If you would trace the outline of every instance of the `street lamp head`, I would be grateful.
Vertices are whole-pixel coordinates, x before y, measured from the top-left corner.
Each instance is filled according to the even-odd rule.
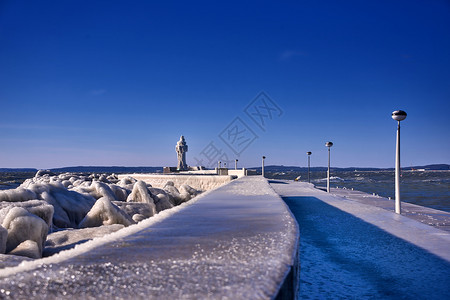
[[[311,152],[307,152],[307,155],[311,155],[313,153]]]
[[[333,143],[329,141],[325,143],[325,146],[330,148],[331,147],[333,146]]]
[[[236,162],[240,160],[236,159],[235,159]]]
[[[401,110],[397,110],[397,111],[392,112],[392,118],[397,121],[401,121],[405,119],[407,115],[407,113],[406,112]]]
[[[262,155],[262,159],[265,159],[267,157],[263,156]]]

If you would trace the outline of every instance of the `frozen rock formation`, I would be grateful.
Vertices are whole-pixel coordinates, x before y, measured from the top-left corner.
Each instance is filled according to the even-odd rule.
[[[121,224],[125,226],[128,226],[135,223],[129,216],[118,207],[111,202],[108,197],[103,197],[99,199],[78,226],[81,228],[92,227],[96,227],[104,225]]]
[[[0,210],[5,214],[14,207],[21,207],[25,209],[29,212],[43,219],[46,223],[49,228],[51,228],[54,211],[53,206],[42,200],[28,200],[30,201],[18,202],[0,202]]]
[[[0,191],[0,201],[15,202],[25,201],[29,200],[36,199],[36,195],[33,191],[23,188],[20,187],[16,189]]]
[[[0,225],[0,254],[4,254],[6,250],[6,246],[7,236],[8,232],[7,231],[4,227]]]
[[[74,229],[69,229],[56,232],[49,234],[46,241],[43,256],[50,256],[63,250],[71,249],[77,245],[86,242],[95,238],[103,236],[117,231],[124,228],[126,226],[119,224],[114,224],[112,225],[105,225],[98,227],[94,228]]]
[[[18,256],[22,256],[35,259],[40,258],[42,257],[41,248],[35,241],[31,240],[26,240],[18,245],[15,249],[12,250],[9,254]]]
[[[45,221],[38,217],[30,213],[25,209],[21,207],[15,207],[10,209],[4,217],[0,213],[0,218],[1,224],[8,232],[6,244],[6,253],[10,252],[26,240],[33,240],[38,246],[39,254],[42,255],[43,248],[47,235],[48,227]]]
[[[134,215],[138,215],[145,219],[146,218],[153,217],[154,213],[152,206],[148,203],[130,202],[127,202],[115,201],[112,203],[119,207],[122,211],[126,212],[133,220],[135,219]],[[140,217],[135,217],[137,218],[142,218]]]
[[[176,189],[173,183],[168,183],[164,189],[152,187],[150,184],[128,177],[119,180],[117,175],[97,174],[90,175],[71,173],[54,174],[48,171],[38,171],[34,177],[26,180],[16,189],[0,191],[0,224],[5,228],[0,228],[0,253],[12,253],[34,258],[42,255],[44,242],[48,233],[66,228],[82,228],[114,224],[124,227],[146,219],[164,210],[169,209],[190,199],[199,192],[188,185]],[[69,245],[54,244],[47,252],[52,254]]]
[[[141,181],[137,181],[134,185],[133,189],[131,193],[127,198],[127,202],[135,202],[148,203],[150,206],[152,211],[152,215],[156,214],[156,207],[154,201],[150,192],[147,188],[147,184],[145,182]]]

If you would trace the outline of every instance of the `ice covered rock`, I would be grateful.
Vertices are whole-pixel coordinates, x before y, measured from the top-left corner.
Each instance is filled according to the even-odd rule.
[[[41,177],[45,175],[55,175],[54,173],[49,170],[38,170],[36,174],[35,173],[35,177]]]
[[[6,253],[7,253],[16,248],[18,245],[27,240],[31,240],[37,243],[40,255],[42,253],[42,249],[48,233],[48,227],[45,221],[38,217],[30,213],[26,209],[19,207],[11,208],[2,220],[2,225],[8,232],[6,247]]]
[[[137,181],[137,180],[129,176],[122,178],[118,183],[117,181],[117,185],[121,187],[126,189],[131,190],[133,189],[134,185]]]
[[[8,234],[7,230],[2,226],[0,224],[0,254],[4,254],[6,251],[7,234]]]
[[[170,200],[170,198],[167,193],[159,193],[154,197],[154,201],[156,208],[156,210],[158,213],[166,209],[169,209],[173,207],[174,206]]]
[[[178,189],[175,187],[173,182],[172,181],[168,181],[163,188],[170,196],[171,197],[174,204],[174,205],[178,205],[184,202],[182,197]]]
[[[126,202],[114,201],[113,203],[118,206],[121,210],[125,212],[131,217],[132,217],[137,214],[141,215],[145,218],[153,217],[154,213],[152,207],[149,203],[133,202]]]
[[[54,214],[53,221],[54,225],[60,228],[76,228],[81,221],[89,211],[96,201],[95,198],[89,195],[85,195],[64,189],[59,189],[46,192],[46,191],[41,194],[42,199],[54,206]]]
[[[180,192],[183,193],[183,192],[187,193],[192,197],[194,197],[200,193],[201,192],[197,190],[186,184],[184,184],[180,186]]]
[[[78,245],[93,239],[97,237],[101,237],[107,234],[112,233],[124,228],[125,226],[121,224],[115,224],[111,225],[105,225],[98,227],[93,228],[73,229],[69,229],[56,232],[49,234],[46,241],[43,256],[50,256],[61,251],[70,249]]]
[[[26,240],[18,245],[16,248],[9,252],[9,254],[18,256],[22,256],[35,259],[43,257],[39,246],[35,241],[31,240]]]
[[[115,196],[116,200],[121,201],[126,201],[129,194],[130,194],[130,190],[128,190],[124,188],[114,184],[109,184],[110,189],[111,189]]]
[[[148,191],[147,184],[143,181],[137,181],[134,185],[133,189],[131,193],[127,198],[127,202],[136,202],[147,203],[150,205],[153,212],[153,215],[157,213],[155,204],[152,195],[149,190]]]
[[[129,216],[118,207],[111,202],[107,197],[103,197],[98,199],[92,208],[78,226],[81,228],[92,227],[96,227],[104,225],[118,224],[122,224],[128,226],[135,223]]]
[[[117,183],[119,180],[118,176],[116,176],[118,175],[114,173],[110,175],[106,178],[112,183]]]
[[[140,214],[136,214],[132,216],[132,219],[137,223],[141,222],[143,220],[147,218],[144,215]]]
[[[89,187],[87,189],[86,187],[80,188],[76,188],[73,190],[84,194],[88,194],[97,199],[104,197],[108,198],[108,200],[113,201],[117,200],[115,194],[108,185],[108,184],[101,182],[97,181],[93,181]]]
[[[19,187],[19,188],[8,190],[0,191],[0,201],[13,202],[18,202],[36,199],[37,197],[36,193],[28,189]]]
[[[6,215],[8,211],[14,207],[21,207],[25,209],[29,212],[43,219],[47,224],[49,228],[51,228],[54,211],[54,207],[45,201],[41,200],[28,200],[30,201],[18,202],[0,202],[0,221],[2,218],[2,214]]]

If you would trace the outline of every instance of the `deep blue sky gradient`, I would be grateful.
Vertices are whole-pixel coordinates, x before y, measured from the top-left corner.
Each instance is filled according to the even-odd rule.
[[[332,166],[393,167],[394,161],[396,123],[389,117],[392,111],[403,108],[409,115],[402,123],[402,166],[450,162],[448,133],[450,128],[450,2],[445,0],[381,1],[164,1],[40,1],[2,0],[0,4],[0,167],[27,167],[46,168],[79,165],[159,166],[176,164],[175,143],[183,133],[189,146],[188,164],[195,165],[203,150],[211,141],[232,159],[239,158],[240,166],[260,165],[260,156],[267,155],[266,164],[306,165],[306,151],[312,151],[312,166],[325,166],[327,162],[326,140],[333,141]],[[238,116],[258,137],[237,157],[218,136]],[[263,131],[244,113],[244,109],[263,90],[283,111],[281,116],[273,116]]]

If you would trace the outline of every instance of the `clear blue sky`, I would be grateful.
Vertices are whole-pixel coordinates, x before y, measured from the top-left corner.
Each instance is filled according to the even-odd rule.
[[[312,166],[325,166],[327,162],[326,140],[333,141],[332,165],[342,167],[394,167],[396,122],[391,119],[391,111],[404,109],[409,115],[402,123],[402,166],[450,162],[450,143],[448,137],[450,124],[450,2],[445,0],[315,1],[157,1],[37,1],[1,0],[0,5],[0,167],[25,167],[46,168],[81,165],[163,166],[176,164],[175,144],[183,133],[189,146],[188,165],[196,165],[196,159],[215,161],[219,150],[231,160],[239,158],[239,166],[258,166],[262,155],[267,157],[266,164],[306,166],[306,151],[312,151]],[[264,99],[256,98],[263,91],[271,100]]]

